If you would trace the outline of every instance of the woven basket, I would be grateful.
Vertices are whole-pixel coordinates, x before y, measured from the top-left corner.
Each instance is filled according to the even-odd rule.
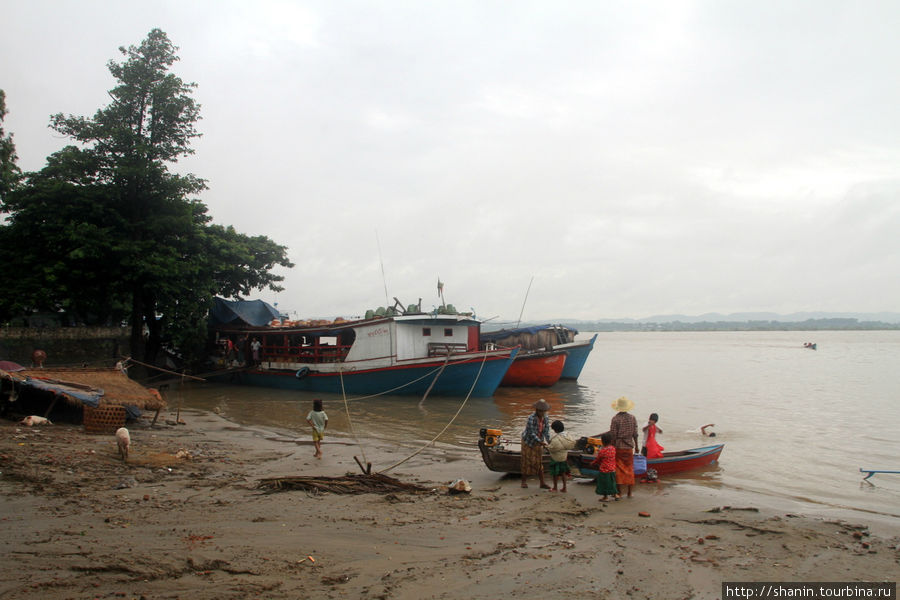
[[[92,434],[114,434],[117,429],[125,425],[126,413],[124,406],[114,405],[109,405],[97,407],[96,408],[85,405],[83,421],[85,433]]]

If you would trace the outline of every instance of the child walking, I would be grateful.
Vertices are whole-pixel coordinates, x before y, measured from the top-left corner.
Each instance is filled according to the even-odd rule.
[[[553,488],[549,491],[554,492],[558,491],[558,480],[562,478],[562,487],[561,492],[566,493],[567,475],[570,471],[567,459],[568,450],[574,448],[576,442],[564,433],[565,427],[561,421],[557,420],[551,424],[551,429],[555,432],[551,438],[548,447],[549,452],[551,459],[549,468],[553,478]]]
[[[662,457],[662,453],[664,449],[656,440],[656,435],[663,433],[661,428],[657,427],[657,423],[659,418],[657,413],[652,413],[649,418],[648,423],[642,429],[643,433],[643,437],[641,453],[649,459],[658,458]]]
[[[596,481],[596,494],[602,495],[601,501],[607,501],[610,494],[613,495],[615,500],[619,500],[620,496],[616,482],[616,450],[612,443],[612,435],[608,432],[601,434],[602,446],[597,449],[597,456],[591,464],[591,466],[596,466],[600,472]]]
[[[328,422],[328,418],[323,409],[322,399],[313,399],[313,408],[308,414],[306,420],[312,428],[312,437],[316,451],[314,457],[322,459],[322,455],[321,442],[324,437],[324,433],[327,427]]]

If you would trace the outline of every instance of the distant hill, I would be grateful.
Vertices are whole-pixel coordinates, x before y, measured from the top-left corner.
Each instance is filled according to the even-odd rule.
[[[764,312],[726,314],[710,313],[695,316],[683,315],[657,315],[639,319],[624,318],[620,319],[604,318],[592,320],[563,319],[523,322],[521,326],[555,323],[564,325],[583,331],[750,331],[773,330],[893,330],[900,329],[900,313],[889,312],[875,313],[842,313],[810,312],[794,313],[786,315]],[[516,327],[512,324],[497,322],[483,325],[485,330],[491,330]]]
[[[668,323],[677,321],[685,323],[718,322],[773,321],[782,322],[800,322],[821,319],[855,319],[861,322],[878,322],[900,324],[900,313],[896,312],[864,313],[857,313],[801,312],[784,315],[770,312],[745,312],[728,314],[714,313],[706,313],[698,316],[680,315],[658,315],[637,319],[615,319],[607,318],[597,319],[596,322]]]

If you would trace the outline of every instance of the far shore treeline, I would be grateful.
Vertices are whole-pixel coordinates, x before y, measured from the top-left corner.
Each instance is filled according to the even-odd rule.
[[[646,331],[811,331],[858,330],[900,330],[900,323],[889,323],[878,321],[863,321],[853,318],[824,318],[799,321],[754,320],[744,321],[713,321],[685,322],[677,320],[660,322],[644,321],[637,322],[593,321],[566,321],[566,325],[585,332]]]
[[[50,128],[74,142],[49,156],[41,171],[23,173],[18,167],[13,135],[2,130],[7,98],[0,89],[0,265],[0,325],[37,313],[63,314],[68,322],[92,326],[126,325],[130,330],[130,355],[153,363],[165,347],[190,362],[204,357],[208,312],[214,297],[237,298],[265,289],[280,291],[283,277],[272,272],[274,267],[293,267],[287,256],[287,248],[265,237],[240,234],[231,226],[213,225],[205,204],[196,197],[208,187],[202,178],[169,170],[181,158],[191,154],[201,107],[191,98],[196,84],[186,83],[169,70],[179,57],[165,32],[154,28],[138,46],[119,47],[123,60],[106,64],[116,84],[108,93],[111,102],[89,117],[60,114],[50,116]]]

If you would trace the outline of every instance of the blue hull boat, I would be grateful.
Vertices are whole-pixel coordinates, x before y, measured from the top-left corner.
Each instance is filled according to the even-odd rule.
[[[569,344],[564,344],[553,347],[557,350],[564,350],[568,352],[565,365],[560,379],[578,379],[597,338],[597,334],[594,334],[590,340],[586,341],[573,342]]]
[[[521,346],[520,361],[526,354],[553,351],[565,351],[567,355],[560,379],[578,379],[593,347],[598,334],[594,334],[590,340],[574,341],[578,331],[562,325],[556,325],[547,324],[542,325],[480,333],[480,342],[483,347],[508,347]]]
[[[225,380],[234,383],[320,393],[346,394],[355,396],[380,394],[399,395],[423,395],[431,387],[430,394],[448,396],[466,396],[472,390],[472,397],[492,397],[517,353],[517,348],[503,356],[494,355],[486,358],[477,354],[467,360],[459,361],[444,366],[444,360],[413,366],[399,366],[361,371],[333,372],[320,372],[300,369],[294,371],[250,369],[233,371]]]
[[[209,377],[224,382],[320,393],[363,395],[422,395],[426,392],[437,395],[488,397],[493,395],[519,351],[518,347],[495,349],[478,349],[480,322],[468,315],[408,313],[403,315],[380,316],[353,321],[295,322],[285,323],[279,320],[264,326],[240,323],[226,323],[215,328],[216,346],[223,349],[220,366],[230,366]],[[251,361],[226,359],[238,353]]]

